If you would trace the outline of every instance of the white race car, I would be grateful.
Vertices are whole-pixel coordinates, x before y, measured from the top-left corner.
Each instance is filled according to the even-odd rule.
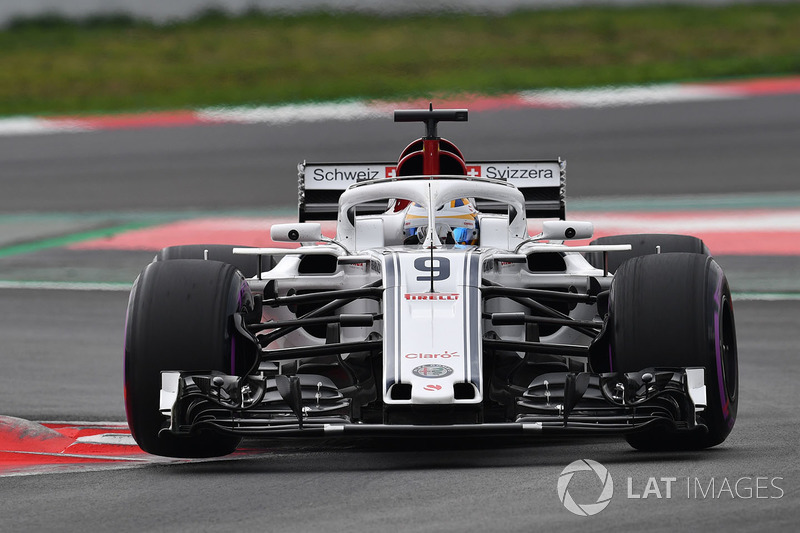
[[[467,111],[431,109],[395,111],[395,121],[423,121],[427,135],[404,148],[397,162],[299,165],[299,223],[273,225],[271,240],[299,245],[294,248],[249,248],[226,245],[177,246],[163,249],[138,277],[130,294],[125,338],[125,401],[130,430],[143,451],[180,458],[231,454],[243,437],[398,436],[418,437],[622,435],[638,450],[700,449],[723,443],[735,423],[738,399],[737,354],[732,300],[725,275],[698,238],[674,235],[634,235],[607,237],[579,247],[563,242],[592,237],[591,223],[565,221],[565,163],[560,160],[467,162],[457,147],[436,134],[439,121],[467,121]],[[337,220],[336,238],[323,237],[319,220]],[[541,233],[529,235],[528,220],[541,219]]]

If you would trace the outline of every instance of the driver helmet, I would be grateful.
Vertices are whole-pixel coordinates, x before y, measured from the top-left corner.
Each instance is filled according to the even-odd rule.
[[[477,211],[466,197],[451,201],[439,207],[435,213],[437,235],[443,244],[473,245],[478,243],[479,233],[479,227],[477,217]],[[418,204],[414,203],[407,208],[403,229],[407,243],[423,242],[428,229],[428,217],[426,209]]]

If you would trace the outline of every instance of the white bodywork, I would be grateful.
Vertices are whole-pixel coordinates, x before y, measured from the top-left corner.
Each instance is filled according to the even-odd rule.
[[[483,312],[525,310],[521,305],[505,298],[492,299],[482,308],[480,289],[484,276],[514,287],[576,287],[585,293],[590,279],[604,274],[590,265],[580,253],[587,248],[568,247],[559,242],[543,243],[528,234],[524,195],[513,185],[503,181],[478,178],[441,176],[394,179],[372,179],[348,186],[339,199],[336,244],[302,246],[297,249],[236,249],[237,253],[255,254],[278,253],[287,255],[274,269],[263,273],[263,279],[277,279],[280,296],[290,291],[355,288],[380,278],[385,291],[381,310],[375,302],[360,300],[341,308],[347,313],[380,312],[384,317],[371,328],[343,328],[342,341],[360,341],[372,332],[383,336],[383,402],[387,405],[478,404],[483,401],[482,339],[487,325]],[[428,210],[429,228],[436,227],[436,209],[450,200],[467,197],[488,200],[508,206],[507,214],[480,214],[481,238],[476,246],[443,245],[435,231],[429,231],[423,243],[413,246],[403,245],[403,212],[393,212],[391,208],[381,215],[358,215],[358,205],[385,201],[389,207],[394,199],[406,199]],[[334,255],[339,263],[336,272],[321,276],[298,274],[298,266],[303,258],[312,255]],[[272,233],[283,241],[319,241],[318,224],[283,224]],[[530,254],[561,254],[564,258],[565,269],[551,273],[531,272],[522,267]],[[301,328],[280,340],[274,347],[306,346],[325,342]],[[546,340],[586,345],[590,339],[570,328],[561,328]],[[493,326],[505,338],[525,339],[523,326]],[[590,305],[577,305],[570,315],[581,320],[599,319]],[[578,222],[576,238],[590,237],[591,224]],[[268,319],[289,319],[286,309],[269,311]],[[593,246],[590,251],[629,249],[628,245],[607,247]],[[455,385],[466,384],[467,392],[456,398]],[[396,386],[411,386],[410,394],[396,394]]]
[[[480,403],[482,398],[481,368],[480,274],[479,252],[472,250],[452,250],[434,251],[432,259],[428,249],[409,252],[392,251],[385,256],[385,273],[386,292],[384,300],[384,400],[385,404]],[[474,398],[455,400],[453,387],[457,383],[471,383],[475,388]],[[393,399],[390,388],[397,383],[412,384],[410,399]],[[442,279],[431,282],[431,276]]]

